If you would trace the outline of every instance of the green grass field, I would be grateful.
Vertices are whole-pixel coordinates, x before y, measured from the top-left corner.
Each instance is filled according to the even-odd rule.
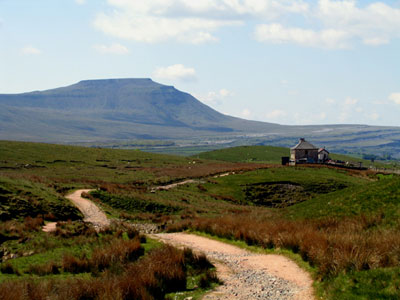
[[[238,146],[240,147],[229,148],[200,153],[193,156],[197,158],[216,160],[234,162],[259,162],[275,164],[281,164],[281,157],[285,156],[289,156],[289,149],[284,147],[262,146]]]
[[[290,156],[290,148],[271,146],[239,146],[237,147],[227,148],[204,152],[192,156],[194,157],[204,159],[232,162],[250,162],[274,164],[281,164],[281,157],[286,157]],[[384,161],[379,161],[371,162],[370,160],[366,160],[359,157],[334,153],[330,154],[331,159],[340,161],[349,162],[357,165],[361,162],[364,167],[372,166],[378,168],[394,168],[398,169],[398,162]]]
[[[345,170],[322,166],[304,166],[292,167],[280,165],[281,156],[288,156],[286,148],[259,146],[218,150],[189,157],[155,154],[132,150],[117,150],[16,142],[0,141],[0,215],[2,222],[0,229],[0,255],[9,258],[11,253],[18,256],[1,264],[0,281],[25,279],[35,275],[38,279],[55,278],[64,281],[72,276],[63,266],[63,257],[68,254],[80,259],[90,259],[94,250],[109,245],[116,239],[126,240],[126,228],[99,236],[79,227],[81,215],[64,197],[69,191],[79,188],[96,188],[89,197],[104,209],[109,217],[127,222],[151,222],[172,230],[190,229],[220,237],[243,242],[251,246],[294,253],[313,269],[319,295],[325,299],[399,299],[398,283],[400,279],[400,177],[396,175],[377,174],[372,171]],[[77,220],[67,223],[56,236],[40,232],[43,222]],[[156,186],[182,181],[190,177],[194,182],[178,186],[169,190],[155,189]],[[142,244],[145,256],[159,246],[149,241]],[[73,275],[89,280],[97,276],[96,270]],[[122,269],[116,268],[109,271],[119,273]],[[199,276],[189,274],[193,279]]]

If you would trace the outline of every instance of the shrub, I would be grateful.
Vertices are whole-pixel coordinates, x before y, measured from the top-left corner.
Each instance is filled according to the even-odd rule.
[[[6,274],[13,274],[20,275],[20,273],[18,269],[9,262],[6,262],[1,264],[0,269],[1,273]]]
[[[92,254],[92,257],[89,261],[90,268],[94,271],[102,271],[114,264],[123,264],[127,262],[131,262],[136,260],[145,253],[143,248],[142,248],[139,240],[135,239],[136,240],[127,240],[129,241],[120,240],[113,242],[110,246],[103,249],[99,248],[95,249]]]
[[[213,270],[207,270],[207,272],[199,278],[199,286],[204,289],[210,287],[212,283],[215,283],[220,284],[221,282],[217,276],[216,272]]]
[[[62,265],[64,272],[69,272],[75,274],[86,272],[90,271],[89,264],[87,257],[77,258],[69,254],[67,254],[63,256]]]
[[[197,273],[201,273],[213,267],[213,266],[203,253],[199,254],[195,254],[190,248],[186,248],[185,247],[184,252],[185,265],[190,265],[196,272]]]
[[[59,274],[59,266],[53,262],[48,262],[48,263],[40,265],[30,265],[26,273],[40,275],[38,276],[43,276],[53,274]]]

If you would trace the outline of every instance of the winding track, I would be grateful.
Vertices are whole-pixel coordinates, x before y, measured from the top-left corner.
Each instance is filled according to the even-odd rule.
[[[96,229],[100,229],[106,227],[110,225],[110,221],[109,220],[103,211],[99,208],[91,201],[82,197],[81,198],[82,193],[87,193],[91,191],[90,189],[83,189],[73,192],[65,197],[74,203],[84,216],[84,221],[87,222],[92,223]]]
[[[189,247],[195,251],[204,253],[213,263],[216,267],[218,276],[225,283],[204,296],[204,300],[229,299],[249,300],[256,299],[283,300],[315,300],[312,286],[313,282],[309,274],[300,268],[292,261],[282,255],[268,255],[255,253],[221,242],[191,234],[183,233],[174,233],[170,234],[155,234],[150,236],[158,239],[165,243],[171,244],[178,247]],[[99,230],[111,224],[102,210],[89,200],[81,197],[82,192],[89,192],[89,189],[81,189],[70,194],[65,197],[73,202],[84,215],[84,221],[92,223]],[[42,230],[49,231],[56,227],[50,222]]]
[[[99,208],[91,201],[82,197],[82,193],[87,193],[91,191],[90,189],[82,189],[74,192],[65,196],[69,200],[79,209],[84,216],[84,221],[93,224],[96,230],[99,230],[106,227],[110,225],[110,222],[104,212]],[[45,232],[52,232],[56,230],[56,222],[50,222],[43,226],[42,230]]]
[[[294,262],[283,256],[279,255],[268,255],[255,253],[221,242],[191,234],[181,233],[174,233],[172,234],[157,234],[152,236],[164,242],[180,247],[188,247],[198,252],[203,252],[213,263],[216,267],[218,276],[225,283],[213,291],[204,296],[203,299],[211,300],[220,299],[238,299],[243,300],[254,299],[285,300],[315,300],[312,286],[313,282],[309,274],[300,268]]]

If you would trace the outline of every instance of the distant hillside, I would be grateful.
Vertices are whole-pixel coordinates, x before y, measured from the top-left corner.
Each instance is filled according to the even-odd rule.
[[[189,94],[180,91],[171,86],[166,86],[155,82],[150,79],[107,79],[103,80],[85,80],[73,85],[49,90],[18,94],[0,94],[0,140],[38,141],[43,142],[100,145],[109,143],[114,144],[136,144],[129,141],[142,140],[177,141],[177,152],[181,146],[196,146],[221,145],[222,147],[244,145],[272,145],[288,147],[294,145],[299,137],[305,137],[315,143],[326,147],[337,152],[370,153],[400,158],[400,128],[359,125],[336,125],[288,126],[240,119],[222,114],[205,105]]]
[[[233,162],[251,162],[258,163],[281,164],[281,157],[290,155],[290,149],[285,147],[263,146],[240,146],[238,147],[226,148],[197,154],[193,156],[197,158]],[[371,161],[346,155],[331,153],[330,156],[332,159],[355,163],[361,162],[365,166],[373,165],[380,168],[385,166],[393,168],[393,164],[384,164],[379,161],[372,163]]]
[[[70,86],[44,91],[19,94],[0,94],[0,139],[9,139],[63,142],[94,140],[102,141],[107,140],[142,139],[172,139],[192,137],[198,135],[213,135],[223,133],[272,130],[281,126],[273,124],[244,120],[224,115],[203,104],[189,94],[178,91],[174,87],[158,84],[149,79],[111,79],[109,80],[86,80]]]

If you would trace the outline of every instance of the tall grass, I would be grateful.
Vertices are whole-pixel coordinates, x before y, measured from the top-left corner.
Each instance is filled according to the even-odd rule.
[[[189,228],[230,239],[244,240],[248,245],[256,245],[266,248],[287,249],[300,254],[304,260],[317,267],[319,278],[327,278],[335,276],[342,272],[376,269],[375,268],[400,266],[400,233],[398,228],[383,228],[380,224],[384,221],[381,215],[368,217],[364,216],[340,219],[336,218],[327,218],[319,220],[298,220],[294,221],[281,219],[267,220],[258,220],[253,216],[247,215],[245,216],[226,216],[212,219],[206,218],[199,218],[192,220],[185,220],[178,224],[168,226],[170,231],[182,230]]]
[[[8,281],[0,284],[0,300],[45,299],[99,299],[127,300],[130,299],[163,299],[167,293],[186,290],[186,281],[188,268],[196,268],[197,265],[206,266],[212,266],[208,261],[204,261],[204,257],[199,256],[194,254],[190,251],[185,251],[179,250],[170,246],[164,246],[155,250],[135,263],[126,265],[123,272],[118,274],[108,270],[100,274],[99,277],[87,279],[50,280],[34,281],[30,279],[15,281]],[[212,272],[205,275],[202,285],[208,285],[204,280],[216,280]]]

